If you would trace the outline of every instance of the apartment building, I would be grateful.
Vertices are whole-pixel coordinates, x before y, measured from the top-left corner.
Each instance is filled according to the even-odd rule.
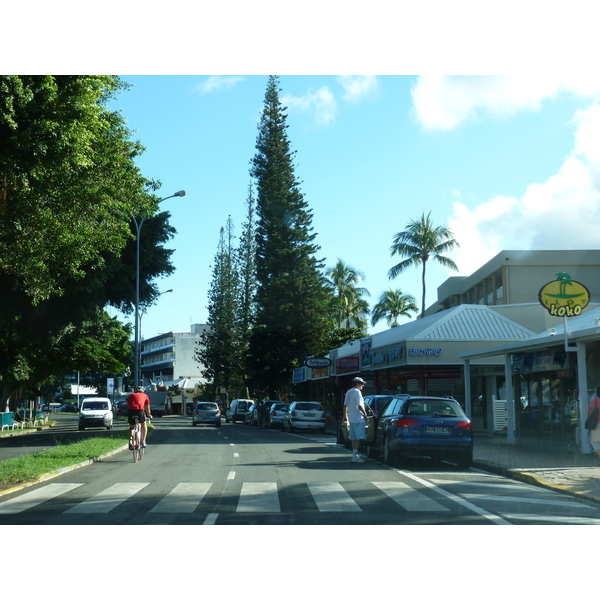
[[[196,351],[201,340],[201,334],[210,327],[205,324],[192,324],[189,332],[182,332],[172,331],[160,334],[142,341],[140,354],[142,379],[144,385],[161,382],[166,386],[173,385],[185,379],[189,380],[193,383],[205,383],[206,381],[202,376],[202,364],[195,359]]]

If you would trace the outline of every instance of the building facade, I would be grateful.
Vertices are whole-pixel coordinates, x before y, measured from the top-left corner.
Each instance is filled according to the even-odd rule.
[[[437,301],[427,309],[424,317],[333,350],[328,354],[331,364],[326,373],[304,367],[294,374],[294,381],[316,381],[322,391],[326,379],[340,401],[353,377],[359,374],[368,382],[363,394],[396,393],[450,395],[459,400],[473,421],[475,430],[507,434],[509,441],[515,435],[535,435],[576,442],[583,448],[582,433],[579,423],[590,393],[600,382],[600,372],[593,359],[598,355],[600,330],[590,326],[589,320],[597,311],[600,323],[600,250],[573,251],[503,251],[469,277],[451,277],[439,287]],[[540,291],[547,284],[566,274],[570,279],[584,284],[589,292],[589,301],[581,315],[567,322],[565,317],[553,315],[540,304]],[[559,338],[579,334],[579,351],[567,349]],[[569,332],[572,326],[584,333]]]
[[[142,341],[140,354],[141,362],[141,370],[143,386],[161,383],[167,387],[174,385],[183,380],[188,380],[199,383],[207,383],[202,374],[203,365],[195,358],[202,333],[210,327],[205,324],[192,324],[190,332],[178,332],[172,331],[160,334]]]

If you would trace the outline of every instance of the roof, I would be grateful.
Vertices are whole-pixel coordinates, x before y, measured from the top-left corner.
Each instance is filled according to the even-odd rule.
[[[534,332],[518,324],[488,306],[480,305],[460,305],[394,328],[372,335],[372,347],[374,348],[404,340],[490,341],[503,342],[527,340],[535,336]]]
[[[508,343],[491,347],[483,351],[464,352],[460,357],[467,359],[537,350],[543,348],[560,346],[565,344],[565,328],[564,323],[536,335],[526,341]],[[596,340],[600,334],[600,307],[597,307],[578,316],[567,319],[566,324],[568,342],[572,343],[577,341]]]

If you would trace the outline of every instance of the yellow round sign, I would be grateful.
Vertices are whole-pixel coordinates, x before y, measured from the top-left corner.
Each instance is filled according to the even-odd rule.
[[[570,317],[579,315],[588,304],[590,299],[590,294],[586,287],[580,283],[572,280],[568,274],[564,273],[558,273],[557,280],[549,283],[542,287],[539,293],[539,301],[548,311],[552,316],[563,317]]]

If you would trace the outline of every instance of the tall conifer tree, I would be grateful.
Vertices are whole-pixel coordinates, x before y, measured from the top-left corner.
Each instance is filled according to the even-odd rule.
[[[278,77],[271,76],[268,82],[256,145],[257,152],[251,162],[251,175],[256,179],[257,195],[256,267],[257,271],[257,313],[252,333],[248,359],[249,372],[255,393],[265,393],[272,397],[290,387],[293,368],[301,365],[304,357],[312,354],[319,348],[327,326],[326,294],[322,272],[323,262],[315,257],[320,248],[316,245],[312,225],[312,213],[300,190],[294,171],[293,155],[287,135],[286,110],[280,103]]]

